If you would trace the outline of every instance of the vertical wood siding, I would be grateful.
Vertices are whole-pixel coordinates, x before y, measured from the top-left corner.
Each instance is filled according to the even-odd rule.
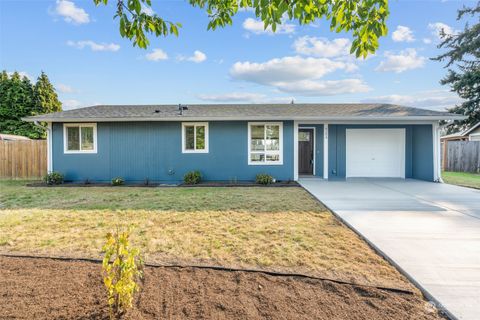
[[[47,142],[44,140],[32,140],[30,141],[0,141],[0,178],[19,179],[35,179],[43,177],[47,172]]]

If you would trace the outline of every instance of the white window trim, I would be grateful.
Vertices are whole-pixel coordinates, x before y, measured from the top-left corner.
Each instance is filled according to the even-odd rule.
[[[473,140],[472,137],[476,137],[480,136],[480,133],[472,133],[474,134],[470,134],[469,137],[469,141],[476,141],[478,140]]]
[[[209,151],[209,123],[207,122],[182,122],[182,153],[208,153]],[[196,127],[198,126],[204,126],[205,128],[205,149],[196,149]],[[185,139],[186,135],[186,127],[189,126],[195,126],[194,133],[195,149],[193,150],[187,150],[186,147],[186,143]]]
[[[247,142],[248,158],[248,165],[283,165],[283,122],[248,122],[248,138]],[[265,162],[259,162],[251,161],[251,144],[250,146],[251,140],[251,127],[254,125],[279,125],[279,149],[278,151],[279,157],[279,161],[273,162],[267,162],[265,156]],[[264,151],[266,155],[269,151]],[[255,153],[257,152],[252,152]]]
[[[64,154],[96,154],[97,152],[97,124],[95,123],[64,123],[63,126],[63,130],[64,150]],[[68,150],[67,129],[69,127],[92,127],[93,129],[93,150]],[[81,139],[81,132],[79,133],[80,137],[80,141]],[[81,140],[80,142],[80,148],[81,146]]]

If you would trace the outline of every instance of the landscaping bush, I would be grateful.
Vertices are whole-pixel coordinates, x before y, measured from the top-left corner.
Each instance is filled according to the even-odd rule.
[[[274,178],[271,175],[267,174],[257,174],[256,177],[256,183],[266,185],[270,184],[274,182]]]
[[[105,253],[102,264],[104,284],[107,290],[110,319],[121,319],[127,310],[132,307],[133,296],[139,289],[138,283],[143,275],[141,269],[143,262],[139,256],[139,250],[130,246],[129,235],[128,231],[119,232],[117,229],[116,233],[108,233],[106,237],[106,242],[101,251]]]
[[[55,185],[62,184],[64,181],[64,177],[61,173],[57,172],[50,172],[52,173],[48,173],[44,178],[45,183],[49,185]]]
[[[184,183],[187,184],[198,184],[201,180],[201,173],[198,171],[189,171],[191,172],[187,172],[184,176]]]
[[[117,177],[113,179],[112,178],[111,184],[114,186],[118,186],[123,185],[125,181],[124,180],[122,177]]]

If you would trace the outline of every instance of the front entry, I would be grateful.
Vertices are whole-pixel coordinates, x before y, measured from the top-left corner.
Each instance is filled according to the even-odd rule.
[[[298,157],[299,173],[301,175],[314,175],[314,129],[308,129],[299,129],[298,136],[298,147],[299,153]]]

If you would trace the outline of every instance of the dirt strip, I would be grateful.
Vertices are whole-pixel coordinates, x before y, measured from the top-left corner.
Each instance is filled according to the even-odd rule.
[[[134,308],[126,315],[126,319],[373,319],[441,319],[440,315],[425,302],[421,296],[337,283],[329,281],[289,276],[276,276],[255,272],[228,271],[194,268],[168,268],[146,267],[142,290],[137,296]],[[101,276],[101,266],[97,263],[82,261],[66,261],[47,259],[0,257],[0,319],[109,319],[105,293]]]

